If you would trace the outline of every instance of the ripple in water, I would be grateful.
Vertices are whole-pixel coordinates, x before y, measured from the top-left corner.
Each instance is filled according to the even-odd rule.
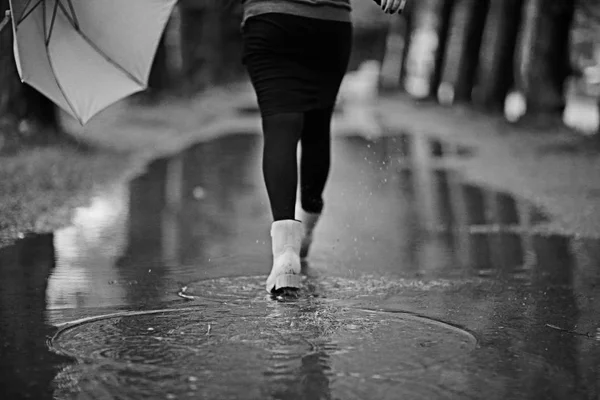
[[[130,314],[89,321],[68,326],[58,333],[51,343],[54,350],[78,358],[81,362],[63,370],[56,378],[56,398],[82,397],[132,399],[136,398],[277,399],[398,399],[445,399],[453,395],[440,386],[438,377],[445,364],[470,352],[477,345],[474,337],[462,330],[442,323],[410,315],[382,313],[343,307],[314,298],[306,298],[301,301],[290,303],[249,300],[209,304],[151,314]]]
[[[470,278],[461,280],[457,279],[449,280],[441,279],[433,280],[403,279],[399,278],[389,279],[380,276],[368,275],[363,275],[358,279],[354,279],[332,276],[321,276],[317,279],[305,276],[300,291],[299,298],[327,298],[339,300],[349,300],[364,297],[375,297],[388,296],[409,290],[420,291],[443,290],[474,283],[481,284],[480,280]],[[247,277],[230,277],[200,281],[192,283],[182,289],[180,293],[181,297],[189,299],[211,299],[234,302],[243,301],[264,301],[268,296],[264,290],[264,276],[249,276]]]

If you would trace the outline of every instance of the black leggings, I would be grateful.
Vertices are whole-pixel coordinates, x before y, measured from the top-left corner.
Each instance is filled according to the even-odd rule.
[[[281,113],[264,116],[262,121],[264,137],[263,162],[263,172],[274,221],[289,219],[295,219],[295,207],[298,184],[298,172],[297,149],[299,140],[301,144],[300,173],[300,183],[301,205],[306,212],[319,213],[323,210],[323,193],[329,173],[330,165],[331,138],[330,127],[333,107],[325,109],[318,109],[295,113]]]

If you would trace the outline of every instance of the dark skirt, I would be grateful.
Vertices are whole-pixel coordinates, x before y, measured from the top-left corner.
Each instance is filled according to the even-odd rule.
[[[263,116],[279,113],[300,112],[322,108],[331,107],[335,104],[340,85],[347,68],[352,46],[352,24],[348,22],[331,21],[277,13],[269,13],[251,17],[247,19],[242,29],[243,37],[243,62],[246,67],[257,96],[260,111]]]

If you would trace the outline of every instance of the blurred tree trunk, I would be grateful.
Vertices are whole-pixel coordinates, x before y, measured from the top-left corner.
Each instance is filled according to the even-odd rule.
[[[565,84],[572,71],[569,50],[570,42],[569,37],[574,15],[575,5],[573,0],[527,0],[525,15],[519,46],[518,71],[518,85],[525,95],[527,110],[526,118],[537,120],[547,119],[552,122],[561,121],[566,104],[565,91]]]
[[[148,82],[148,86],[151,94],[159,95],[170,86],[170,78],[166,42],[164,33],[159,43],[157,50],[151,69]]]
[[[481,46],[477,79],[473,94],[473,100],[485,109],[494,112],[503,112],[505,99],[515,80],[513,62],[514,64],[515,53],[521,18],[523,0],[490,0]]]
[[[443,0],[441,5],[438,10],[440,20],[440,24],[438,32],[439,38],[439,44],[436,50],[435,61],[435,67],[431,83],[432,95],[437,96],[437,90],[442,79],[443,70],[448,48],[448,42],[450,31],[451,18],[456,0]]]
[[[376,60],[382,63],[383,61],[386,48],[386,41],[388,33],[388,24],[384,24],[380,27],[367,27],[354,30],[353,37],[353,45],[348,67],[348,71],[353,71],[358,69],[362,63],[368,60]]]
[[[403,84],[407,76],[407,63],[409,51],[411,47],[411,40],[413,33],[414,25],[413,21],[414,17],[414,3],[409,1],[404,11],[404,45],[402,57],[402,62],[400,74],[400,78],[401,86],[404,87]]]
[[[414,5],[412,25],[413,26],[407,58],[405,81],[406,91],[417,98],[434,98],[441,78],[441,69],[445,53],[447,33],[454,0],[422,0]]]
[[[179,15],[177,7],[176,7],[171,18],[164,31],[159,42],[155,56],[152,65],[148,81],[148,88],[142,96],[146,100],[151,102],[159,100],[164,95],[176,89],[179,81],[181,70],[181,64],[180,60],[181,54],[180,41],[173,43],[175,37],[180,37]]]
[[[187,0],[181,3],[181,41],[183,77],[187,88],[192,91],[200,90],[215,84],[230,81],[241,76],[243,69],[241,62],[241,34],[240,30],[241,16],[241,3],[229,4],[218,2],[207,2]]]
[[[215,4],[212,2],[201,3],[197,4],[188,2],[182,3],[181,16],[182,52],[183,70],[185,85],[190,91],[196,91],[206,87],[212,82],[215,69],[214,65],[218,56],[212,43],[216,38],[215,32],[218,21],[215,20],[214,13]]]
[[[447,48],[447,56],[443,68],[442,83],[438,92],[438,97],[441,103],[470,102],[476,74],[482,37],[485,26],[486,15],[489,7],[489,0],[456,0],[452,16]]]
[[[405,53],[407,32],[407,23],[405,18],[397,17],[393,17],[388,21],[389,27],[386,43],[386,47],[381,68],[381,85],[383,89],[397,90],[401,82],[401,72],[404,64],[403,57]]]
[[[207,2],[207,11],[206,18],[204,22],[205,27],[204,34],[204,42],[202,47],[206,57],[206,66],[205,85],[209,86],[215,83],[218,79],[223,63],[223,22],[221,18],[221,4],[218,2]]]
[[[245,75],[245,69],[241,61],[242,47],[242,39],[240,26],[242,18],[242,5],[240,0],[231,0],[234,2],[227,7],[222,7],[220,15],[222,22],[221,26],[222,46],[221,50],[222,56],[221,60],[222,64],[219,70],[220,73],[218,77],[220,82],[230,82],[233,80],[238,80]]]
[[[41,128],[48,131],[40,133],[47,136],[49,134],[58,135],[61,129],[59,123],[57,106],[45,96],[29,85],[25,85],[22,89],[24,104],[24,119],[34,124],[30,129]],[[36,132],[28,132],[30,135]]]
[[[7,118],[17,118],[17,114],[22,102],[21,93],[21,85],[19,81],[12,50],[12,43],[13,39],[10,23],[0,34],[0,117]],[[8,0],[0,0],[0,19],[3,18],[5,11],[9,9],[9,4]]]
[[[353,1],[353,20],[354,24],[352,53],[349,61],[348,70],[353,71],[357,69],[364,61],[371,60],[376,60],[382,63],[386,52],[386,42],[390,26],[389,22],[391,18],[391,16],[382,12],[381,8],[372,0]]]
[[[576,0],[576,5],[573,29],[571,33],[572,49],[574,58],[579,71],[583,74],[583,68],[596,66],[600,70],[600,2],[597,0]],[[587,88],[593,93],[597,96],[598,113],[600,116],[600,84],[596,82],[596,89]],[[599,120],[597,138],[600,143],[600,122]]]

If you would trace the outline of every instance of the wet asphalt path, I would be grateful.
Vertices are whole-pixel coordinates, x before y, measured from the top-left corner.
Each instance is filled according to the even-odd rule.
[[[269,212],[260,171],[261,138],[254,134],[231,132],[220,139],[194,146],[177,156],[154,161],[142,176],[99,193],[88,206],[77,209],[72,226],[50,234],[28,237],[0,251],[0,392],[3,398],[61,399],[82,398],[117,399],[155,398],[258,399],[513,399],[588,399],[600,397],[600,364],[597,286],[600,281],[600,241],[539,232],[536,227],[548,219],[543,210],[509,194],[464,182],[459,163],[474,150],[422,136],[396,132],[370,140],[357,135],[335,138],[332,175],[326,194],[326,213],[317,231],[300,299],[284,301],[268,299],[262,285],[269,268]]]

